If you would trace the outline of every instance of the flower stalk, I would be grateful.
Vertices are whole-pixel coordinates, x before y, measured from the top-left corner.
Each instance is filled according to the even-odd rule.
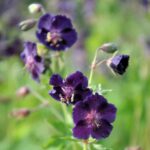
[[[88,150],[88,140],[85,140],[83,141],[84,145],[83,146],[83,150]]]
[[[91,85],[93,74],[96,67],[96,62],[99,49],[100,48],[97,48],[95,54],[91,65],[91,69],[89,79],[89,85]]]

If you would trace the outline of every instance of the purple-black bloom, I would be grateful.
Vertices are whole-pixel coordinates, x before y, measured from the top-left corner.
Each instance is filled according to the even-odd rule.
[[[77,103],[74,108],[73,111],[73,118],[75,125],[75,126],[73,129],[73,136],[79,139],[87,139],[91,136],[93,138],[98,139],[96,140],[105,138],[109,136],[111,132],[113,127],[111,124],[115,120],[116,116],[116,111],[117,111],[116,107],[112,104],[109,104],[106,99],[102,96],[96,93],[95,95],[92,95],[88,97],[83,101]]]
[[[44,71],[43,58],[38,55],[37,52],[37,48],[35,43],[29,42],[25,42],[24,46],[24,50],[21,54],[21,57],[25,64],[25,66],[27,69],[31,74],[33,79],[37,81],[39,81],[39,77],[42,72]]]
[[[92,92],[88,87],[88,81],[87,77],[84,76],[81,72],[77,71],[74,73],[73,73],[67,77],[67,78],[63,80],[61,76],[57,74],[52,75],[52,77],[50,79],[50,84],[53,85],[53,89],[51,90],[49,94],[55,99],[59,101],[61,101],[67,104],[74,104],[85,99],[88,96],[92,94]]]
[[[128,66],[129,62],[129,55],[118,55],[116,56],[115,56],[108,61],[108,64],[114,72],[120,74],[120,75],[124,74]]]
[[[72,24],[70,19],[65,16],[61,15],[57,15],[53,16],[52,15],[47,13],[48,14],[43,15],[39,20],[38,25],[38,29],[36,34],[39,41],[45,45],[49,48],[53,50],[59,50],[57,51],[64,50],[70,47],[76,42],[77,38],[77,34]]]

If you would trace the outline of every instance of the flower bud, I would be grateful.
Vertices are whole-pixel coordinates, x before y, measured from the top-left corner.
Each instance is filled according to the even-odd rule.
[[[143,150],[138,146],[134,146],[136,147],[129,147],[124,150]]]
[[[17,96],[20,97],[24,97],[30,93],[30,91],[28,87],[22,86],[24,87],[19,88],[16,93]]]
[[[23,21],[19,23],[19,27],[22,31],[26,31],[29,30],[35,26],[37,21],[33,19],[30,19]]]
[[[129,57],[130,59],[129,55],[117,55],[107,60],[107,64],[109,68],[110,67],[113,72],[118,74],[123,75],[125,72],[128,66],[129,62]]]
[[[14,110],[9,114],[13,117],[19,118],[23,118],[29,116],[31,112],[29,109],[25,108],[20,108],[22,109]]]
[[[41,4],[37,3],[33,3],[29,5],[28,8],[28,9],[31,14],[37,13],[42,11],[43,7]]]
[[[103,44],[100,48],[101,50],[107,53],[113,53],[118,50],[118,48],[116,44],[114,43],[107,43]]]

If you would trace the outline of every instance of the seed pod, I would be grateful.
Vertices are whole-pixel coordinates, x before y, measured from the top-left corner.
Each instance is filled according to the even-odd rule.
[[[41,4],[37,3],[33,3],[29,5],[28,8],[28,9],[31,14],[37,13],[42,11],[43,7]]]
[[[118,50],[118,48],[116,44],[114,43],[107,43],[103,44],[100,48],[101,50],[107,53],[113,53]]]
[[[30,19],[23,21],[19,23],[19,27],[22,31],[26,31],[31,29],[35,26],[37,21],[33,19]]]

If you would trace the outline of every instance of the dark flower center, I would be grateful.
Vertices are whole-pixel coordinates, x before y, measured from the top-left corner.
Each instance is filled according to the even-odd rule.
[[[46,41],[50,43],[50,47],[51,46],[59,47],[61,42],[64,40],[62,39],[60,33],[56,32],[48,32],[47,34]]]

